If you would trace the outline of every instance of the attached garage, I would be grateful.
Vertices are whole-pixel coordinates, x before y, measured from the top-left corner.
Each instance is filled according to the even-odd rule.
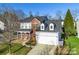
[[[55,45],[59,45],[59,36],[60,36],[58,32],[36,32],[36,40],[38,44],[42,44]]]

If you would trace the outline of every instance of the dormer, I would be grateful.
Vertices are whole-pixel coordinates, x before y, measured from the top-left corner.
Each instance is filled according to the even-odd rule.
[[[49,30],[53,31],[54,29],[54,25],[55,24],[51,23],[49,25]]]
[[[45,26],[43,22],[40,26],[40,30],[45,30]]]

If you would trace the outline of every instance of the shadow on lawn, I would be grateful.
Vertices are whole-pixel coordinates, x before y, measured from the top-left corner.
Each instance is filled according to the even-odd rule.
[[[6,47],[0,50],[0,54],[4,53],[8,48],[9,47]]]
[[[23,46],[19,48],[12,53],[14,53],[18,51],[24,47],[25,46]]]

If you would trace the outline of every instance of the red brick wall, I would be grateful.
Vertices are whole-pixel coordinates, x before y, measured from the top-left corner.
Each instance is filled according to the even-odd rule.
[[[35,18],[31,21],[33,25],[36,24],[40,24],[40,21],[36,18]]]
[[[33,29],[37,30],[35,29],[40,25],[40,21],[36,18],[35,18],[31,21],[32,25],[32,29]]]

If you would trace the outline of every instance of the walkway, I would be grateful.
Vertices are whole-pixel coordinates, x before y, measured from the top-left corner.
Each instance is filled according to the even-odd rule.
[[[56,46],[43,44],[38,44],[26,55],[50,55],[48,54],[53,55],[54,54],[56,50]]]

